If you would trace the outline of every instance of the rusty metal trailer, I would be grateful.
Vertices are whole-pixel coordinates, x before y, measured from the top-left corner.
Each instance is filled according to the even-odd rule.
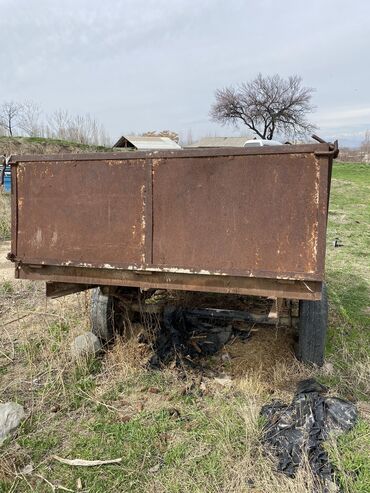
[[[321,141],[313,144],[250,148],[223,148],[168,151],[25,156],[13,157],[10,161],[12,173],[12,244],[9,259],[15,261],[15,278],[47,281],[47,296],[57,296],[100,286],[105,294],[95,306],[129,288],[185,290],[274,297],[279,299],[302,300],[302,310],[316,313],[306,324],[319,327],[308,329],[310,345],[314,339],[319,349],[301,350],[300,359],[322,363],[323,343],[317,344],[324,330],[323,288],[326,232],[332,161],[338,152],[337,145]]]

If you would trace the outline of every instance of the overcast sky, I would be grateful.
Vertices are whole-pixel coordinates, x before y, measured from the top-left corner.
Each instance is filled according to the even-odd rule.
[[[61,107],[75,113],[89,113],[102,122],[114,140],[124,133],[166,129],[176,130],[185,138],[190,128],[193,136],[246,134],[246,130],[223,127],[210,121],[208,114],[217,88],[246,81],[258,74],[302,75],[305,85],[316,88],[313,101],[317,108],[311,119],[320,127],[319,134],[327,138],[339,137],[342,143],[361,141],[364,131],[370,128],[370,2],[365,0],[137,0],[0,0],[0,100],[33,100],[39,102],[47,113]]]

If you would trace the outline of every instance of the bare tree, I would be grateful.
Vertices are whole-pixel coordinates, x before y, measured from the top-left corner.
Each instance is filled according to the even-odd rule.
[[[69,140],[67,138],[68,130],[71,124],[71,117],[69,113],[65,110],[60,109],[55,111],[50,115],[49,115],[47,119],[48,123],[48,127],[45,135],[49,138],[56,138],[60,139]]]
[[[113,144],[112,140],[110,136],[107,132],[102,124],[99,127],[99,133],[98,144],[107,147],[111,147]]]
[[[45,137],[52,138],[75,142],[83,144],[104,145],[104,146],[111,145],[111,141],[104,128],[103,125],[99,124],[90,114],[82,115],[71,115],[68,111],[60,109],[48,116],[48,125],[45,126],[43,130]]]
[[[10,135],[8,136],[13,136],[13,132],[18,125],[23,109],[23,105],[19,103],[12,101],[4,101],[0,106],[0,126]]]
[[[216,101],[211,108],[210,114],[213,120],[225,124],[235,124],[242,123],[261,138],[271,140],[276,133],[288,137],[303,136],[317,128],[306,119],[306,115],[314,110],[311,100],[314,89],[302,86],[302,78],[298,76],[291,76],[286,79],[281,78],[278,74],[271,76],[265,76],[259,75],[250,82],[241,84],[238,88],[231,87],[217,90],[215,95]]]
[[[79,142],[83,144],[98,144],[100,137],[100,127],[96,120],[88,114],[84,115],[78,115],[74,116],[71,120],[69,140],[73,140]]]
[[[81,115],[73,115],[69,111],[61,109],[54,111],[52,114],[46,115],[46,121],[42,116],[42,112],[39,104],[29,100],[22,103],[11,101],[0,103],[0,136],[5,135],[13,136],[15,129],[19,129],[23,135],[60,139],[85,144],[111,146],[111,140],[104,127],[100,124],[89,114]]]
[[[32,137],[41,136],[42,134],[42,126],[40,122],[41,113],[42,113],[40,106],[36,103],[32,101],[25,101],[22,106],[22,110],[19,119],[19,128],[25,132],[28,136]]]

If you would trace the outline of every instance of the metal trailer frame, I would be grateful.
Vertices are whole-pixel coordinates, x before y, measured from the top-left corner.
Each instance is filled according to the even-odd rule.
[[[11,249],[8,258],[15,263],[15,278],[47,281],[47,296],[56,297],[98,286],[149,288],[229,293],[301,300],[320,300],[324,275],[326,232],[332,163],[338,152],[338,145],[324,142],[319,138],[319,143],[270,147],[197,149],[175,151],[16,156],[10,159],[12,174],[12,226]]]

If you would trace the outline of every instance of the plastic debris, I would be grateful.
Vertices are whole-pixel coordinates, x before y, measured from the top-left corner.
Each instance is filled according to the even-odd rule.
[[[312,378],[298,383],[297,391],[290,406],[277,401],[262,407],[261,413],[267,420],[264,430],[263,439],[265,444],[273,450],[278,459],[278,470],[293,478],[304,456],[308,458],[312,471],[324,481],[331,481],[334,471],[323,445],[325,441],[331,433],[339,434],[348,431],[355,425],[357,418],[357,410],[353,403],[334,397],[325,397],[321,395],[328,390]]]
[[[166,364],[175,359],[183,357],[187,363],[191,365],[193,360],[201,356],[207,356],[212,355],[219,351],[230,339],[232,335],[240,337],[244,341],[250,337],[250,329],[249,327],[244,330],[240,329],[240,321],[235,322],[229,318],[225,319],[222,315],[217,316],[217,311],[206,310],[192,310],[171,306],[167,306],[164,311],[163,318],[163,323],[157,329],[153,346],[154,353],[149,362],[149,367],[156,368],[163,364]]]

